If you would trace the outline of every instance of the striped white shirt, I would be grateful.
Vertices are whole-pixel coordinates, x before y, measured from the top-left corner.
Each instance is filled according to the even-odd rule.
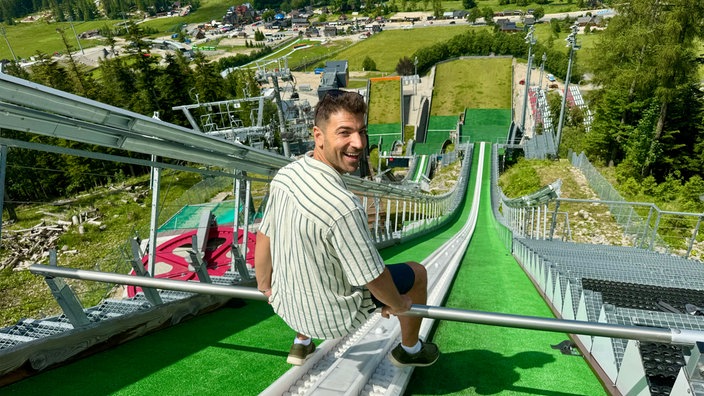
[[[364,285],[377,278],[384,270],[384,263],[367,231],[367,216],[358,198],[348,190],[337,170],[307,155],[279,170],[270,185],[270,194],[259,230],[270,238],[273,271],[271,303],[275,312],[295,331],[315,338],[326,339],[342,337],[364,322],[374,308],[370,293]]]

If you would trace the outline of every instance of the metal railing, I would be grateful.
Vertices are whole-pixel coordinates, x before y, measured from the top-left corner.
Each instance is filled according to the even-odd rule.
[[[402,316],[409,316],[517,328],[628,339],[684,345],[693,345],[698,341],[704,340],[704,331],[669,329],[640,326],[626,326],[604,323],[557,319],[487,312],[415,304]],[[204,294],[209,294],[265,301],[266,297],[254,288],[218,285],[196,282],[187,282],[146,277],[140,277],[43,265],[30,266],[31,273],[48,277],[59,277],[165,289]]]

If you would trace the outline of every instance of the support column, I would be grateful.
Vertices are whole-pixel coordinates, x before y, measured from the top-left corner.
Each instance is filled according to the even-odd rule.
[[[2,246],[2,215],[4,211],[4,198],[6,194],[5,185],[6,173],[6,169],[8,149],[6,145],[0,145],[0,246]]]
[[[160,172],[161,168],[153,167],[152,172],[151,184],[152,188],[151,216],[150,221],[149,245],[148,268],[149,276],[154,277],[155,275],[155,268],[157,244],[158,219],[159,213],[160,187]],[[156,163],[156,156],[152,156],[152,160]]]

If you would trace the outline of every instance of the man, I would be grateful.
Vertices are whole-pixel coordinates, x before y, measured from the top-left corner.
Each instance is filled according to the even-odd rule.
[[[290,327],[298,332],[287,359],[290,364],[301,365],[315,351],[315,345],[310,338],[329,339],[343,337],[364,322],[375,309],[381,307],[382,317],[402,314],[414,304],[425,304],[427,297],[427,272],[421,264],[414,262],[385,266],[367,231],[367,215],[358,198],[347,189],[341,176],[358,168],[367,140],[365,117],[367,107],[363,97],[357,93],[334,90],[329,92],[316,106],[313,132],[315,145],[314,150],[280,170],[271,182],[269,198],[257,237],[255,252],[255,270],[259,290],[267,296],[274,310]],[[420,342],[418,335],[422,318],[399,316],[402,342],[392,350],[390,359],[397,367],[433,365],[440,354],[435,344]]]

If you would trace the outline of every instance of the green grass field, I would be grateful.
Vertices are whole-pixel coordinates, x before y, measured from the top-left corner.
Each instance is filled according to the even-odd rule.
[[[294,42],[297,44],[308,44],[308,47],[284,52],[288,59],[288,67],[301,71],[310,71],[317,67],[324,67],[325,59],[337,58],[337,53],[352,45],[352,39],[347,39],[322,42],[316,40],[300,39]],[[276,53],[266,57],[273,59],[281,57],[282,53]]]
[[[464,59],[442,63],[437,66],[436,75],[443,78],[436,78],[427,136],[425,143],[419,143],[416,149],[417,153],[435,153],[440,151],[444,142],[448,137],[449,131],[454,130],[461,114],[467,114],[461,138],[463,142],[487,141],[492,142],[505,136],[510,124],[511,114],[510,104],[511,96],[511,58],[500,58],[487,57]]]
[[[300,41],[304,43],[309,42],[311,46],[287,54],[290,66],[299,70],[304,63],[308,64],[308,70],[314,67],[322,66],[325,59],[341,59],[348,60],[350,71],[362,71],[362,63],[365,57],[369,56],[377,65],[377,74],[384,75],[394,73],[399,60],[405,56],[411,58],[414,52],[422,48],[445,41],[470,29],[486,29],[486,27],[473,27],[469,25],[454,25],[450,26],[425,27],[406,30],[388,30],[372,36],[365,40],[354,43],[350,40],[339,40],[322,43],[315,41]]]
[[[339,53],[336,59],[345,59],[349,61],[350,70],[362,70],[362,62],[367,55],[375,61],[378,71],[394,72],[399,60],[405,56],[411,58],[414,52],[421,48],[445,41],[472,28],[468,25],[455,25],[443,27],[428,27],[409,29],[387,30],[373,36]]]
[[[74,51],[78,51],[78,45],[73,34],[71,26],[68,22],[62,23],[24,23],[5,27],[7,41],[0,39],[0,58],[5,59],[14,59],[7,44],[8,41],[15,55],[19,59],[28,58],[37,54],[37,51],[51,55],[57,52],[66,52],[62,39],[57,29],[63,30],[69,44],[73,47]],[[89,22],[74,22],[74,26],[78,34],[86,31],[100,28],[108,24],[113,24],[117,21],[91,21]],[[103,40],[80,40],[81,45],[84,49],[94,46],[104,44]]]
[[[443,63],[437,66],[436,75],[442,75],[443,79],[436,79],[431,112],[431,116],[458,115],[468,108],[482,108],[507,109],[511,107],[511,58],[494,58],[488,57],[466,60],[454,61]]]
[[[400,80],[382,80],[380,81],[372,81],[370,91],[370,106],[368,118],[369,124],[381,124],[398,123],[401,121],[400,93],[401,88],[400,84]]]

